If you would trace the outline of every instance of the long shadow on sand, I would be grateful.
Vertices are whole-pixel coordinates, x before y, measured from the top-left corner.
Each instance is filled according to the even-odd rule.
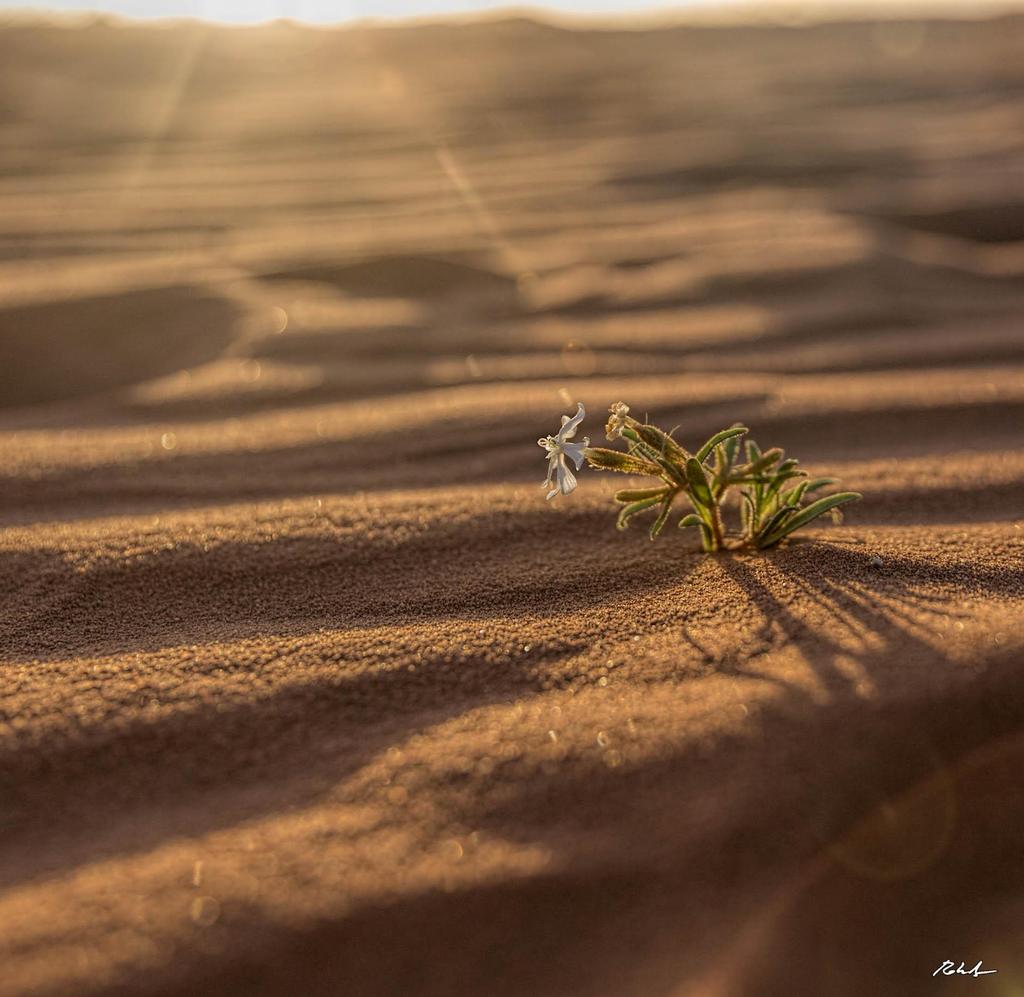
[[[355,631],[499,610],[512,603],[527,614],[569,611],[591,604],[600,593],[630,585],[635,592],[653,588],[679,573],[679,554],[667,546],[647,547],[639,535],[627,538],[608,530],[608,512],[582,507],[555,515],[549,510],[499,508],[452,522],[440,517],[423,526],[405,526],[402,539],[352,537],[351,523],[325,524],[287,537],[174,545],[133,559],[102,561],[79,571],[55,551],[29,551],[7,555],[0,567],[0,590],[11,594],[0,617],[4,624],[0,652],[8,662],[33,662],[161,649],[272,634],[303,634],[322,629]],[[410,576],[422,579],[414,587],[407,584]]]
[[[217,358],[234,335],[234,324],[241,310],[227,299],[198,286],[185,285],[127,291],[108,295],[0,308],[0,405],[6,408],[79,398],[140,382]]]
[[[893,558],[872,599],[871,580],[879,577],[866,554],[812,543],[769,556],[770,569],[801,588],[823,613],[807,617],[781,598],[765,571],[726,557],[717,560],[726,578],[763,614],[775,647],[795,642],[828,695],[822,700],[785,685],[756,717],[756,730],[720,737],[713,745],[686,738],[655,759],[613,769],[576,765],[513,786],[499,805],[485,804],[466,819],[483,832],[548,847],[554,856],[548,873],[527,880],[419,895],[296,931],[276,927],[251,910],[237,911],[241,946],[230,959],[201,958],[179,979],[179,986],[222,993],[273,994],[293,986],[312,996],[349,990],[365,995],[415,992],[427,997],[461,991],[466,981],[492,979],[492,994],[670,995],[705,978],[717,979],[718,993],[798,993],[835,995],[925,993],[920,981],[967,923],[984,931],[985,905],[1024,883],[1024,866],[1005,825],[1020,809],[1014,770],[992,769],[987,784],[977,789],[959,762],[977,749],[1020,731],[1024,692],[1015,652],[990,653],[984,673],[967,675],[920,635],[913,620],[931,600],[913,587],[915,577],[954,584],[963,577],[961,567],[940,569],[911,557]],[[830,858],[833,843],[861,816],[878,810],[939,770],[958,793],[958,822],[937,866],[884,884],[859,876]],[[877,692],[859,695],[836,661],[852,652],[834,633],[851,626],[874,639],[854,657]],[[994,596],[1024,592],[1024,575],[993,571],[974,584]],[[752,679],[770,677],[770,660],[723,658],[717,670]],[[929,669],[930,681],[911,689],[903,674],[908,663]],[[979,812],[1009,793],[1017,801],[988,823]],[[805,949],[808,936],[827,942],[819,952]],[[897,807],[893,835],[907,830]],[[975,834],[990,847],[978,851]]]
[[[544,654],[509,656],[503,663],[464,657],[455,667],[444,653],[423,659],[412,673],[403,666],[356,671],[341,662],[324,662],[313,678],[308,670],[292,684],[281,683],[272,694],[239,699],[206,698],[187,710],[171,709],[155,716],[113,720],[97,729],[51,735],[47,740],[0,752],[0,823],[6,854],[19,853],[17,862],[0,861],[0,888],[86,862],[149,848],[180,835],[195,835],[313,802],[390,745],[400,743],[415,732],[482,705],[538,691],[547,669],[578,650],[571,646]],[[138,696],[148,697],[143,684]]]
[[[39,573],[41,582],[6,621],[5,670],[67,669],[67,658],[79,658],[67,680],[86,682],[108,655],[138,654],[124,664],[138,691],[123,703],[132,714],[79,728],[68,724],[0,752],[0,823],[7,849],[30,840],[35,862],[0,863],[0,886],[100,857],[146,848],[175,835],[195,835],[286,807],[308,804],[360,767],[368,758],[416,732],[478,707],[571,684],[582,674],[574,659],[592,643],[593,633],[574,637],[570,629],[555,643],[485,655],[472,653],[449,632],[461,623],[467,636],[514,607],[522,616],[578,615],[599,606],[624,585],[636,593],[662,588],[667,573],[678,583],[700,558],[694,554],[680,567],[677,553],[650,558],[636,546],[616,563],[606,556],[579,556],[585,537],[594,535],[592,516],[495,515],[478,525],[470,546],[460,525],[441,526],[388,551],[373,545],[346,555],[329,536],[287,542],[226,544],[214,551],[179,550],[128,570],[112,567],[73,577],[58,562],[11,565],[15,573]],[[391,627],[404,628],[408,640],[437,620],[449,625],[448,637],[432,637],[414,672],[401,661],[379,663]],[[227,693],[216,684],[231,674],[245,674],[254,694]],[[269,640],[267,647],[239,645],[245,638]],[[60,593],[55,577],[62,572],[70,587]],[[415,570],[422,580],[413,590],[406,583]],[[483,583],[500,561],[501,578]],[[42,611],[39,586],[47,592],[50,605]],[[155,668],[163,678],[159,688],[149,682]],[[114,841],[106,835],[116,814]]]

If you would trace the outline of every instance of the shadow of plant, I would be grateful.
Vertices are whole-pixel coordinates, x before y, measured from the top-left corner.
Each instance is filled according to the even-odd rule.
[[[307,994],[333,993],[344,984],[368,995],[402,992],[415,978],[420,995],[446,994],[498,967],[493,994],[665,995],[683,993],[861,993],[902,994],[923,991],[919,978],[937,965],[935,921],[963,926],[963,890],[975,906],[975,936],[987,921],[978,905],[997,901],[1009,884],[1024,885],[1024,866],[1005,835],[1005,824],[975,812],[1015,787],[1015,750],[984,770],[984,786],[978,790],[965,761],[1021,731],[1024,691],[1015,648],[982,653],[983,671],[962,668],[927,631],[927,624],[950,615],[945,605],[967,591],[997,600],[1024,596],[1024,571],[893,554],[879,567],[866,552],[808,541],[762,557],[711,559],[700,584],[717,578],[738,616],[762,621],[742,647],[711,648],[683,607],[659,625],[681,633],[680,650],[705,662],[703,675],[686,671],[662,684],[670,691],[713,684],[720,710],[732,710],[766,682],[772,689],[745,726],[705,736],[682,728],[656,750],[610,768],[596,756],[570,755],[557,767],[537,769],[473,800],[446,795],[447,773],[439,769],[422,788],[452,806],[460,822],[485,834],[544,847],[553,857],[547,873],[529,879],[412,895],[301,931],[271,925],[255,910],[239,911],[249,939],[259,938],[259,953],[233,966],[211,961],[194,965],[189,984],[225,992],[277,993],[285,971]],[[851,827],[879,812],[895,814],[868,858],[916,847],[917,835],[935,854],[885,887],[853,862]],[[955,798],[956,825],[929,830],[932,805],[906,804],[907,792],[939,775]],[[775,673],[787,653],[804,662],[812,683]],[[576,693],[581,718],[602,702],[597,689]],[[970,845],[975,831],[993,849],[986,855]],[[807,938],[821,937],[822,951],[806,952]],[[535,959],[545,960],[540,981]]]

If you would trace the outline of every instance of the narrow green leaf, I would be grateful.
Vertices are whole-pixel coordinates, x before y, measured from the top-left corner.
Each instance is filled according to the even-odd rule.
[[[639,426],[635,427],[630,426],[622,429],[620,435],[625,439],[631,443],[633,447],[641,450],[646,453],[651,455],[651,459],[658,455],[659,451],[644,440],[638,433]]]
[[[659,458],[658,463],[663,471],[663,475],[667,480],[685,488],[687,483],[685,476],[681,469],[668,458]]]
[[[808,486],[809,480],[803,480],[794,486],[780,493],[780,500],[784,501],[786,504],[799,505]]]
[[[837,483],[837,479],[824,477],[815,479],[807,479],[781,492],[781,497],[788,503],[800,503],[805,495],[828,485]]]
[[[741,509],[741,517],[745,537],[749,539],[752,535],[756,526],[757,512],[751,495],[746,491],[741,491],[742,504]]]
[[[718,444],[735,437],[738,437],[748,431],[748,428],[740,425],[721,431],[710,438],[697,452],[695,456],[698,461],[702,463]]]
[[[698,527],[701,538],[702,549],[706,552],[710,552],[715,549],[714,544],[713,534],[710,527],[698,516],[691,514],[682,519],[679,524],[680,528],[692,526]]]
[[[663,486],[649,488],[621,490],[615,493],[614,497],[615,501],[622,503],[627,503],[650,498],[661,498],[667,493],[668,489]]]
[[[714,449],[714,462],[713,466],[715,471],[716,477],[724,474],[729,466],[724,444],[718,444]]]
[[[754,440],[748,439],[746,442],[746,449],[748,462],[752,463],[760,459],[762,455],[760,449]]]
[[[631,427],[628,427],[621,430],[621,436],[631,444],[630,449],[631,453],[642,455],[644,459],[655,463],[661,456],[659,450],[651,446],[638,434],[637,430]]]
[[[789,517],[800,508],[796,505],[786,505],[776,511],[758,532],[757,545],[762,547],[762,542],[776,530],[781,528]]]
[[[657,504],[661,501],[659,497],[654,497],[636,501],[623,507],[618,514],[616,525],[619,530],[626,529],[629,519],[636,514]]]
[[[762,454],[758,451],[756,457],[750,459],[748,447],[748,464],[743,466],[740,470],[745,474],[757,474],[768,469],[773,464],[783,456],[784,452],[781,448],[773,448]]]
[[[752,496],[755,513],[753,521],[753,525],[755,530],[761,522],[766,511],[765,505],[763,501],[764,485],[757,484],[753,487]]]
[[[682,487],[686,486],[685,478],[678,467],[643,440],[633,428],[622,429],[622,436],[632,442],[631,452],[634,456],[639,453],[643,458],[657,466],[660,470],[652,473],[658,473],[668,481],[677,484]]]
[[[690,457],[685,464],[685,473],[691,496],[700,511],[700,506],[709,511],[713,508],[713,500],[708,481],[701,462],[695,457]]]
[[[765,501],[774,499],[782,485],[787,481],[797,477],[806,477],[806,472],[799,470],[792,470],[778,474],[773,478],[769,486],[765,491]]]
[[[787,520],[781,527],[765,535],[763,547],[774,544],[793,531],[807,524],[824,513],[839,506],[862,498],[861,493],[851,492],[842,492],[821,498],[807,506]]]
[[[714,449],[714,461],[710,472],[712,493],[716,502],[720,500],[728,486],[728,474],[731,466],[726,455],[725,444],[719,443]]]
[[[727,461],[727,465],[730,467],[734,464],[738,453],[741,440],[738,435],[731,438],[725,442],[723,447]]]
[[[635,432],[650,446],[662,456],[682,463],[689,455],[671,436],[655,426],[646,423],[635,426]]]
[[[670,495],[664,501],[660,512],[650,529],[650,537],[653,541],[662,530],[668,518],[670,511],[674,495]]]
[[[637,456],[605,448],[586,448],[585,456],[590,467],[600,470],[608,470],[626,474],[639,475],[652,475],[659,478],[661,474],[660,468],[655,464],[644,460]]]

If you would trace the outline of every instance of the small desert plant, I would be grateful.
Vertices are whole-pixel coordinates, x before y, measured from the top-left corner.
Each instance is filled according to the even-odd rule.
[[[537,441],[548,452],[549,470],[546,486],[554,485],[547,498],[573,491],[577,482],[565,459],[569,458],[579,470],[585,460],[592,468],[657,479],[657,484],[644,488],[620,490],[614,497],[621,506],[616,525],[623,530],[634,516],[650,511],[655,514],[649,530],[652,540],[662,531],[676,502],[682,499],[692,508],[678,522],[680,528],[694,527],[699,531],[705,552],[744,547],[760,549],[769,548],[826,512],[838,517],[838,506],[862,498],[858,492],[840,492],[813,499],[815,493],[836,481],[831,478],[810,478],[779,447],[762,451],[752,439],[743,440],[748,428],[738,424],[715,434],[692,454],[667,433],[648,422],[641,422],[630,416],[628,406],[621,402],[612,405],[606,431],[608,440],[625,440],[626,451],[590,447],[588,437],[581,444],[571,442],[586,412],[580,403],[575,417],[563,416],[559,433]],[[729,534],[722,510],[733,491],[739,496],[739,534]]]

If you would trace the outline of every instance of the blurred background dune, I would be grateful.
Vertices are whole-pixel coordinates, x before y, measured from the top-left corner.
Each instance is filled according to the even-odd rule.
[[[664,28],[650,31],[571,29],[524,19],[325,31],[284,25],[229,30],[199,23],[154,26],[100,21],[74,28],[28,23],[3,30],[0,273],[6,405],[86,397],[72,421],[212,417],[458,384],[566,382],[566,378],[702,371],[793,373],[997,360],[1018,347],[1006,316],[1017,314],[1024,218],[1021,182],[1021,18],[991,20],[858,22],[804,27]],[[971,343],[935,347],[935,332],[970,315]],[[22,350],[32,360],[28,381],[17,369]],[[27,419],[60,419],[48,408]]]
[[[1024,15],[593,24],[528,16],[336,28],[11,18],[0,29],[0,640],[5,689],[0,697],[0,993],[278,994],[931,994],[980,984],[931,977],[943,958],[991,963],[1006,994],[1021,986],[1019,792],[1024,590]],[[541,437],[582,399],[596,444],[605,407],[620,396],[692,445],[733,420],[867,495],[846,522],[767,557],[705,559],[675,529],[658,543],[610,529],[610,482],[590,473],[568,503],[543,504]]]

